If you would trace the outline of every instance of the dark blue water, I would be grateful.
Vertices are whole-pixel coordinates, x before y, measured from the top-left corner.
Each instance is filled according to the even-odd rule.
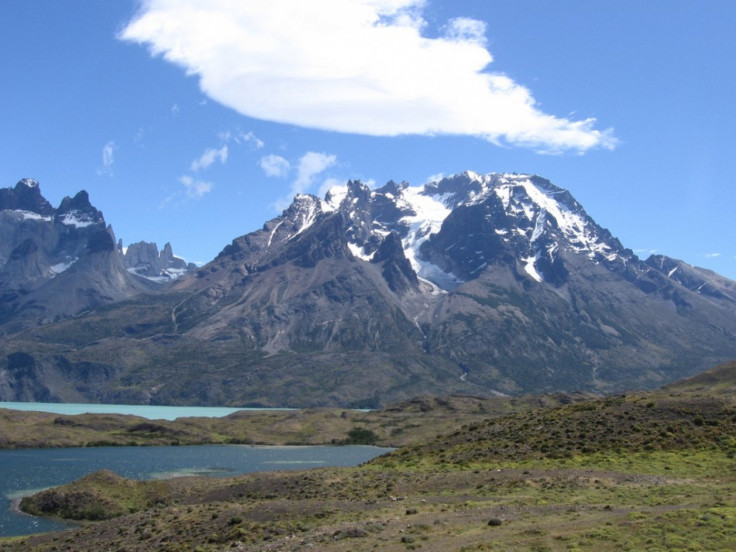
[[[0,450],[0,536],[13,536],[64,529],[67,525],[55,521],[23,515],[12,510],[11,501],[45,488],[65,484],[100,469],[109,469],[124,477],[141,480],[191,475],[226,476],[259,471],[269,471],[331,466],[354,466],[385,453],[388,449],[367,446],[261,447],[229,446],[130,447],[6,450]]]

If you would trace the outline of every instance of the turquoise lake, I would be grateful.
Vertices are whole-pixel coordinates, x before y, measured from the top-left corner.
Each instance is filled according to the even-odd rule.
[[[86,413],[115,414],[123,414],[134,415],[150,419],[161,419],[172,420],[182,417],[222,417],[241,410],[264,410],[260,409],[217,407],[168,406],[134,405],[92,404],[72,403],[47,403],[25,402],[0,402],[0,408],[28,411],[39,411],[70,415]]]

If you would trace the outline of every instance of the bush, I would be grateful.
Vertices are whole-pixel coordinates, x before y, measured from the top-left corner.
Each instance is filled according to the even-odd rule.
[[[364,445],[372,445],[376,443],[379,437],[371,430],[363,428],[353,428],[348,433],[348,438],[344,441],[345,444]]]
[[[488,525],[489,526],[498,526],[502,525],[503,521],[499,518],[493,518],[489,520]]]

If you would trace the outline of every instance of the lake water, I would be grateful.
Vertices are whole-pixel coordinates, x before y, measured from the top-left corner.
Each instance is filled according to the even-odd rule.
[[[264,410],[258,409],[219,407],[168,406],[134,405],[90,404],[78,403],[47,403],[25,402],[0,402],[0,408],[28,411],[38,411],[69,415],[88,413],[113,414],[123,414],[134,415],[150,419],[161,419],[172,420],[182,417],[223,417],[241,410]]]
[[[338,446],[284,447],[224,445],[219,446],[135,447],[0,450],[0,536],[11,536],[58,530],[69,526],[59,522],[20,514],[11,510],[11,501],[39,490],[68,483],[100,469],[109,469],[124,477],[140,480],[192,475],[227,476],[253,472],[333,466],[355,466],[391,450],[372,446]]]

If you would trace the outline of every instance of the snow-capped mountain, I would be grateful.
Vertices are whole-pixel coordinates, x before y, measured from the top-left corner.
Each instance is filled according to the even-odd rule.
[[[506,174],[480,175],[468,172],[419,187],[391,183],[373,192],[358,183],[349,183],[345,188],[332,190],[328,196],[329,206],[345,212],[353,223],[350,228],[350,249],[360,258],[369,259],[382,239],[390,233],[396,233],[401,239],[404,252],[418,276],[447,291],[475,278],[490,263],[497,262],[510,252],[521,262],[525,273],[536,281],[555,282],[561,276],[555,267],[560,247],[585,255],[592,261],[606,263],[627,262],[634,256],[606,231],[595,224],[568,192],[537,176]]]
[[[55,349],[54,356],[31,355],[32,344],[16,340],[12,349],[33,357],[15,365],[16,379],[0,374],[0,398],[20,397],[1,381],[12,381],[29,396],[48,394],[64,400],[88,398],[111,401],[289,406],[328,405],[373,406],[423,393],[512,393],[569,390],[609,391],[657,385],[736,357],[736,283],[715,274],[660,255],[642,261],[590,217],[569,192],[536,175],[465,173],[420,186],[391,182],[374,190],[356,180],[330,190],[324,198],[300,194],[288,209],[256,231],[234,239],[211,263],[163,288],[75,320],[36,329],[37,339],[63,341],[59,336],[78,335],[79,323],[91,332],[72,358]],[[92,392],[87,384],[62,392],[43,379],[23,383],[27,373],[55,374],[94,365],[102,376]]]
[[[127,299],[151,288],[146,282],[130,275],[124,264],[125,257],[117,251],[114,234],[111,227],[107,226],[102,213],[91,205],[87,191],[81,191],[73,197],[65,197],[56,209],[42,195],[37,181],[27,178],[19,181],[14,188],[0,188],[0,297],[3,307],[0,317],[0,324],[31,326],[74,315],[91,308]],[[175,265],[173,254],[159,260],[159,266],[168,262],[167,268]]]

